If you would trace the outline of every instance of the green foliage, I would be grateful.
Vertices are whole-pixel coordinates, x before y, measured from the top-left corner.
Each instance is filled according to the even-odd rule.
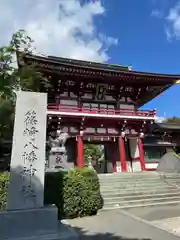
[[[180,125],[180,118],[178,117],[174,117],[176,116],[169,118],[164,122],[166,123],[178,125]],[[176,154],[180,155],[180,146],[178,146],[174,147],[173,151],[174,150]]]
[[[59,218],[68,218],[81,217],[96,214],[98,210],[102,208],[103,204],[102,198],[100,194],[100,189],[98,177],[96,173],[86,168],[83,169],[75,169],[67,173],[63,172],[51,173],[46,173],[45,184],[45,204],[55,204],[58,208],[59,214]]]
[[[1,173],[0,176],[0,210],[5,210],[6,208],[7,196],[8,180],[8,173]]]
[[[1,99],[0,102],[0,145],[2,141],[6,139],[11,139],[12,135],[13,121],[13,106],[11,102],[9,100]]]
[[[92,157],[93,160],[99,160],[97,159],[101,158],[102,153],[101,152],[99,146],[100,145],[92,144],[84,144],[84,160],[86,164],[88,161],[88,157]]]
[[[97,211],[103,207],[103,200],[100,193],[100,187],[98,178],[97,174],[93,171],[87,168],[82,169],[74,169],[69,172],[49,172],[45,174],[44,204],[47,205],[51,204],[55,204],[58,208],[59,219],[66,218],[71,218],[87,216],[92,215],[97,213]],[[6,207],[7,195],[8,177],[8,173],[0,173],[0,210],[4,210]]]
[[[178,117],[171,117],[173,118],[168,118],[166,121],[166,123],[171,123],[174,124],[172,123],[176,124],[180,124],[180,118]]]
[[[34,91],[39,92],[41,87],[47,88],[49,87],[49,83],[46,77],[45,77],[32,65],[27,65],[25,64],[20,68],[17,67],[17,54],[20,60],[23,58],[24,54],[31,54],[34,48],[33,47],[34,41],[28,36],[24,30],[20,30],[13,34],[11,40],[7,46],[0,46],[0,143],[5,140],[11,140],[12,136],[14,115],[15,103],[15,94],[14,90]]]

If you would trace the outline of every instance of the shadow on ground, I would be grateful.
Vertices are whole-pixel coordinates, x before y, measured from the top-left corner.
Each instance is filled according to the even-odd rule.
[[[78,233],[79,237],[80,240],[152,240],[149,238],[128,238],[121,236],[116,236],[115,234],[107,232],[103,233],[91,233],[91,234],[84,230],[80,228],[74,227],[73,226],[74,231],[76,231]]]

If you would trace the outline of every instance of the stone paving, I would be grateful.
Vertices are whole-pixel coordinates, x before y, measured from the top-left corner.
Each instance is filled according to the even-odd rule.
[[[163,219],[170,218],[180,217],[180,204],[174,204],[174,205],[156,206],[150,207],[132,208],[124,210],[126,211],[126,212],[143,219],[149,221],[154,221]]]
[[[126,212],[139,218],[140,218],[150,222],[149,223],[154,225],[164,230],[174,234],[178,236],[180,236],[180,205],[178,204],[176,205],[157,206],[151,207],[137,208],[127,209]]]
[[[79,233],[81,240],[94,240],[98,239],[109,240],[160,240],[179,240],[179,237],[168,232],[148,224],[145,220],[141,220],[135,217],[129,216],[131,215],[126,214],[119,210],[115,210],[111,211],[103,212],[96,216],[67,220],[71,227]]]
[[[180,204],[174,204],[172,205],[156,206],[150,207],[146,207],[136,208],[126,209],[125,211],[130,214],[138,217],[148,221],[154,221],[163,219],[170,218],[180,217]]]
[[[180,236],[180,217],[174,217],[176,218],[172,218],[164,219],[156,221],[153,221],[151,222],[160,228],[170,232],[177,235],[178,236]]]

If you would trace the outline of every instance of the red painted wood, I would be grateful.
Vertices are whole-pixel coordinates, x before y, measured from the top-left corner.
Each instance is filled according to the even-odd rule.
[[[148,168],[146,169],[144,170],[146,171],[156,171],[156,168]]]
[[[121,137],[119,137],[118,140],[119,148],[120,160],[121,168],[122,172],[126,172],[127,171],[126,160],[125,148],[124,143],[124,139]]]
[[[83,143],[82,136],[77,136],[77,167],[82,168],[84,167],[83,151]]]
[[[144,153],[142,139],[140,138],[138,138],[138,143],[139,155],[141,167],[141,170],[144,171],[146,170],[145,166]]]
[[[70,112],[74,113],[75,112],[79,112],[95,114],[100,114],[117,115],[135,116],[155,116],[156,112],[154,110],[150,111],[144,110],[139,110],[121,109],[116,109],[97,108],[93,108],[83,107],[79,108],[75,106],[71,106],[69,105],[65,106],[59,105],[48,105],[48,109],[50,110],[59,111]]]

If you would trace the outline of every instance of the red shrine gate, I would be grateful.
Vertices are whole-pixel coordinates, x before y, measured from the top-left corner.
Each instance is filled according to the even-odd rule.
[[[72,132],[77,130],[70,127],[68,131],[72,137],[74,137],[76,142],[77,150],[76,154],[77,156],[75,164],[79,167],[84,167],[83,152],[83,145],[84,141],[94,143],[104,144],[110,153],[111,157],[111,168],[110,172],[142,171],[146,170],[144,159],[144,154],[142,140],[144,136],[143,132],[147,130],[149,125],[155,118],[155,111],[138,111],[124,110],[126,109],[113,111],[113,109],[109,110],[103,109],[97,109],[79,108],[49,105],[48,108],[48,113],[51,121],[53,117],[58,119],[58,120],[53,119],[56,123],[59,119],[59,123],[62,129],[65,125],[73,126],[73,123],[76,122],[81,123],[79,134]],[[127,143],[130,151],[130,157],[127,156],[127,152],[125,146]],[[119,131],[117,130],[114,131],[114,129],[119,129]]]
[[[116,65],[103,64],[55,57],[44,57],[24,54],[18,57],[19,68],[24,64],[32,65],[45,76],[49,81],[52,87],[41,86],[41,92],[48,92],[48,132],[55,131],[58,129],[68,133],[71,137],[70,141],[71,161],[80,168],[84,167],[83,152],[83,146],[84,142],[97,142],[105,144],[110,160],[111,167],[110,168],[112,172],[143,171],[147,168],[144,159],[143,143],[141,139],[149,132],[149,128],[156,118],[156,112],[153,110],[146,111],[137,109],[155,97],[180,79],[180,76],[138,72],[132,71],[127,67]]]

